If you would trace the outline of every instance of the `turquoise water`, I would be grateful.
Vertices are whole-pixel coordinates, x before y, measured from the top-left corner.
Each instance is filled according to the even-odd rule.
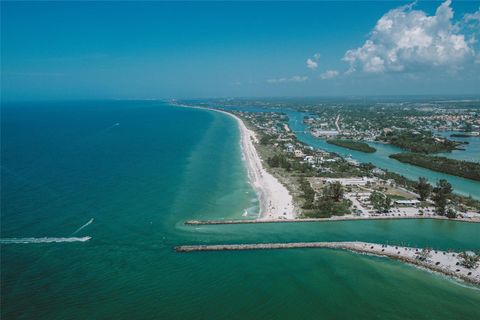
[[[450,135],[454,133],[459,133],[457,132],[444,131],[446,132],[436,132],[440,135],[446,137],[451,140],[465,142],[469,143],[460,146],[466,150],[454,150],[451,152],[437,154],[439,155],[455,159],[474,162],[480,162],[480,137],[451,137]]]
[[[298,131],[297,136],[300,140],[312,146],[340,154],[341,155],[351,155],[353,159],[363,162],[370,162],[378,167],[383,168],[402,175],[410,179],[416,180],[419,177],[426,177],[430,182],[434,183],[440,179],[447,179],[452,185],[457,193],[468,196],[471,195],[473,198],[480,199],[480,182],[451,175],[433,171],[413,165],[406,164],[390,158],[389,155],[406,151],[391,145],[384,144],[373,142],[368,143],[377,149],[376,153],[370,154],[348,149],[326,143],[324,139],[318,139],[314,137],[309,133],[305,132],[306,127],[303,123],[303,117],[307,114],[298,112],[287,111],[289,118],[289,124],[293,130]],[[471,148],[466,151],[458,151],[467,153],[467,157],[476,158],[480,157],[475,148]]]
[[[186,227],[182,221],[194,218],[242,218],[246,209],[253,217],[258,209],[256,197],[248,183],[238,141],[239,133],[234,120],[221,114],[207,111],[172,107],[160,102],[115,101],[9,105],[2,107],[2,177],[1,230],[2,238],[44,237],[68,237],[94,217],[94,221],[74,235],[93,237],[89,242],[46,244],[10,244],[1,246],[1,319],[291,319],[347,319],[358,318],[381,319],[471,319],[479,317],[480,291],[419,269],[390,260],[331,250],[300,250],[177,254],[171,248],[180,244],[287,241],[358,240],[429,246],[441,249],[476,249],[480,241],[480,225],[442,221],[378,221]]]

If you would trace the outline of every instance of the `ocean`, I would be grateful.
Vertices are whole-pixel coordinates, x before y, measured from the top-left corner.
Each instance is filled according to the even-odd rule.
[[[331,241],[354,240],[414,245],[456,250],[477,249],[480,242],[480,225],[443,221],[347,221],[343,222],[212,226],[184,226],[183,221],[190,219],[253,218],[258,210],[258,200],[248,181],[240,149],[238,129],[235,120],[222,114],[203,110],[175,107],[160,101],[79,101],[2,104],[1,131],[1,239],[30,239],[23,244],[1,244],[1,319],[375,319],[471,319],[480,317],[480,290],[423,270],[388,259],[332,250],[296,249],[272,251],[175,253],[172,247],[183,244],[294,241]],[[41,242],[42,238],[82,238],[88,236],[92,238],[84,242]]]

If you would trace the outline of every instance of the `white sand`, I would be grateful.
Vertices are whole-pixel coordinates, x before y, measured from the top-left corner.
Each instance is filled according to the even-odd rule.
[[[240,118],[231,113],[212,108],[196,107],[181,105],[182,106],[214,111],[222,113],[232,117],[237,120],[241,135],[241,147],[246,165],[250,182],[258,196],[260,204],[260,209],[259,218],[264,219],[294,219],[297,215],[297,211],[293,203],[293,199],[288,190],[271,174],[266,171],[253,143],[258,143],[258,139],[253,131],[248,129]]]
[[[241,148],[246,162],[249,179],[259,198],[260,204],[260,217],[270,219],[292,219],[296,217],[296,210],[293,204],[293,199],[288,190],[271,174],[264,169],[262,162],[253,143],[258,143],[258,139],[253,131],[248,129],[240,118],[230,113],[219,110],[211,109],[231,116],[237,120],[240,129],[241,137]]]
[[[351,249],[361,252],[387,256],[391,258],[402,260],[428,269],[446,274],[455,277],[463,278],[464,280],[468,280],[473,283],[480,284],[480,267],[473,269],[469,269],[459,264],[458,252],[449,252],[437,250],[431,250],[427,259],[422,261],[417,259],[418,253],[422,251],[422,248],[417,248],[369,243],[359,242],[345,242]]]

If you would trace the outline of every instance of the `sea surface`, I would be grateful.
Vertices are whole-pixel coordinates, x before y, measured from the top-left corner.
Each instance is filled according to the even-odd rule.
[[[239,131],[233,118],[215,112],[171,106],[161,101],[87,101],[89,102],[22,103],[2,105],[1,130],[1,239],[29,239],[20,244],[1,244],[1,319],[395,319],[474,319],[480,317],[480,290],[423,270],[388,259],[326,249],[299,249],[267,251],[174,253],[173,246],[182,244],[296,241],[337,241],[356,240],[460,250],[480,249],[480,226],[476,224],[442,221],[410,220],[210,226],[184,226],[186,219],[254,218],[258,210],[258,201],[248,181],[239,143]],[[34,243],[44,238],[80,238],[91,236],[89,241]]]

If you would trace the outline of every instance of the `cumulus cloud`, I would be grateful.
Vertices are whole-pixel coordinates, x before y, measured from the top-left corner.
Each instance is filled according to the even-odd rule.
[[[389,11],[380,19],[364,44],[359,48],[348,50],[345,54],[343,60],[349,63],[350,67],[348,72],[361,71],[369,73],[396,72],[411,71],[426,68],[444,67],[453,69],[457,69],[466,61],[475,58],[475,53],[471,41],[466,40],[466,35],[461,33],[461,29],[452,21],[454,13],[450,5],[452,0],[448,0],[439,5],[434,16],[428,16],[425,12],[411,9],[414,4],[403,6]],[[465,17],[471,21],[477,16],[473,15]]]
[[[464,15],[464,21],[471,27],[478,27],[480,23],[480,9],[473,13],[468,13]]]
[[[324,80],[331,79],[337,77],[339,74],[339,72],[335,70],[328,70],[328,71],[321,73],[319,77]]]
[[[306,62],[308,68],[314,70],[318,67],[318,61],[320,58],[320,53],[315,53],[312,58],[308,58]]]
[[[308,68],[313,70],[317,68],[318,67],[318,63],[315,61],[309,58],[308,58],[306,62]]]
[[[296,75],[289,78],[284,77],[280,78],[276,78],[268,79],[267,82],[273,84],[291,82],[304,82],[309,79],[307,78],[309,77],[305,76]]]

